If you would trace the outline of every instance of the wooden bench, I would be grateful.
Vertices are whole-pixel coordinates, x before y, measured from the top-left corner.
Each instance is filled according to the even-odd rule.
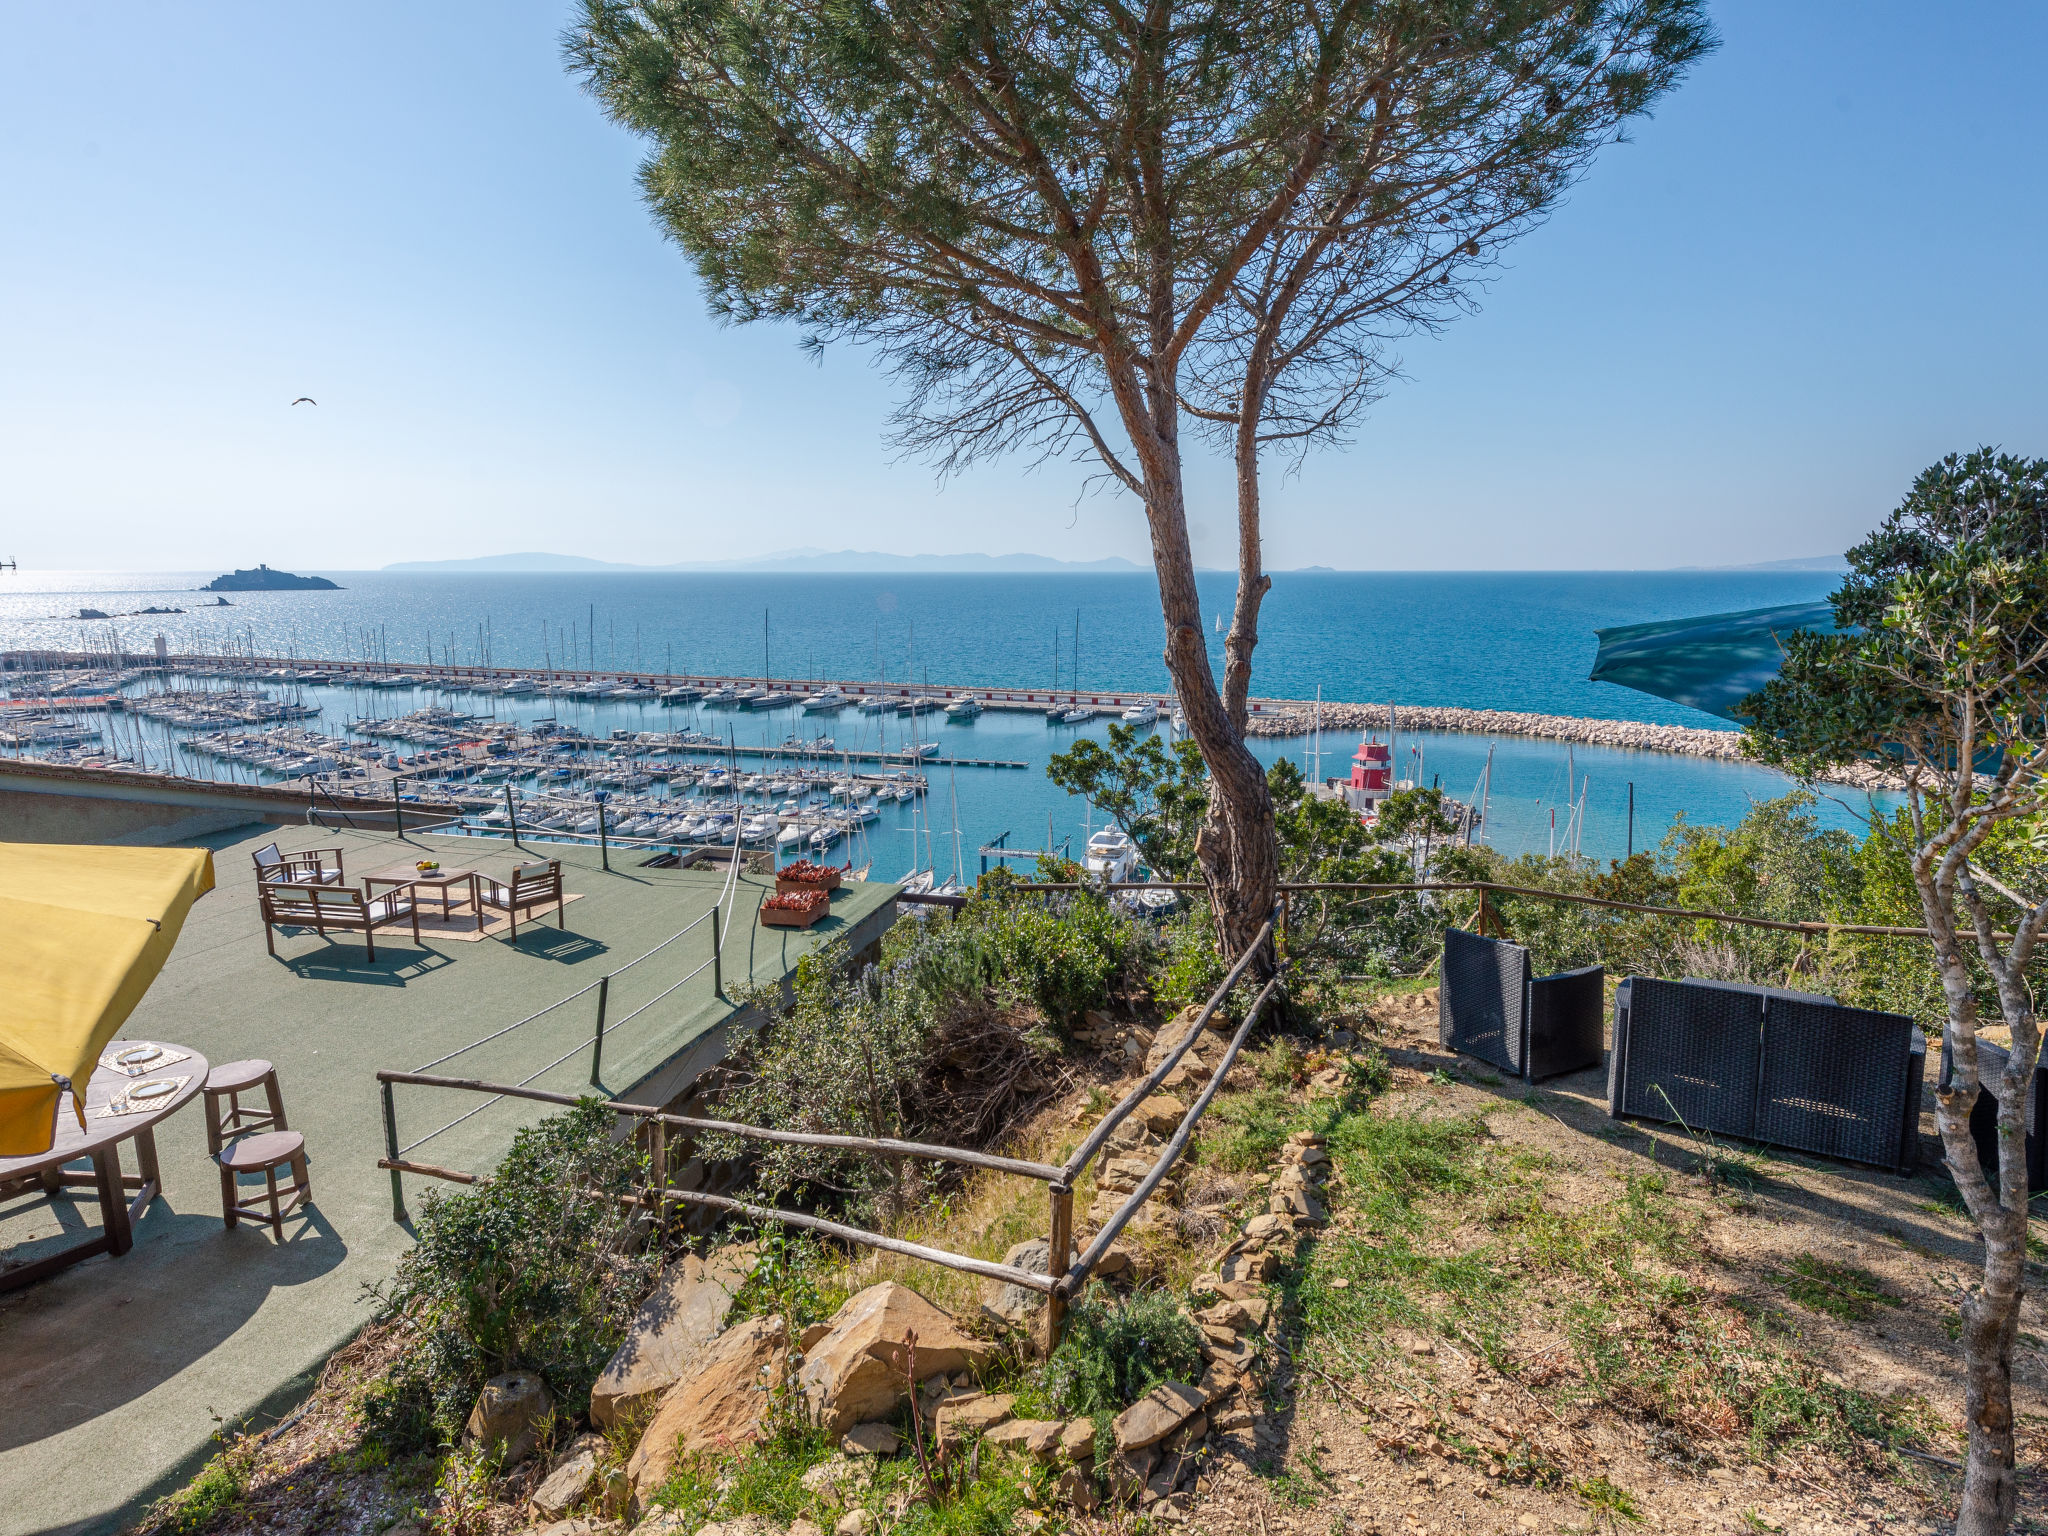
[[[511,919],[510,937],[516,941],[518,920],[522,914],[552,903],[556,906],[558,928],[564,927],[563,908],[565,902],[561,863],[557,859],[523,864],[515,868],[505,883],[486,875],[479,881],[482,904],[507,912]]]
[[[417,907],[410,889],[395,890],[368,900],[360,889],[343,886],[264,882],[258,887],[268,951],[275,958],[274,930],[280,927],[311,927],[327,938],[330,931],[363,933],[368,960],[375,961],[373,929],[409,919],[415,945],[419,942]]]

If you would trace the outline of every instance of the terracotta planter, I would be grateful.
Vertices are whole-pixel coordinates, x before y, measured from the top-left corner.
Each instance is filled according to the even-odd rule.
[[[812,888],[804,888],[804,893],[814,898],[799,905],[774,906],[765,902],[759,910],[759,921],[762,926],[806,929],[829,911],[829,896]]]
[[[791,876],[783,872],[777,872],[777,895],[795,892],[814,891],[828,893],[839,888],[842,882],[841,872],[836,869],[825,869],[822,873]]]

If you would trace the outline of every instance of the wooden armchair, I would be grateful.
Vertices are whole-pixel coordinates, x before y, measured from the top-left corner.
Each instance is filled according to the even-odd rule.
[[[268,952],[275,958],[274,930],[280,927],[315,928],[325,939],[330,931],[363,933],[368,960],[375,962],[373,929],[409,919],[414,943],[419,943],[418,912],[411,887],[403,887],[366,900],[360,888],[274,881],[258,885]]]
[[[315,885],[340,885],[344,882],[343,849],[336,847],[281,853],[276,842],[253,851],[252,858],[260,885],[276,882]]]
[[[564,895],[561,863],[557,859],[519,865],[512,872],[508,881],[502,882],[487,876],[480,879],[479,888],[483,905],[508,912],[511,919],[511,937],[516,941],[518,921],[522,915],[552,903],[556,906],[558,929],[565,926],[563,917]]]

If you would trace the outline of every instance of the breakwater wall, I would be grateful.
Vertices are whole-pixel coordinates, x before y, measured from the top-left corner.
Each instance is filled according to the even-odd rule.
[[[1247,719],[1247,736],[1268,738],[1304,736],[1319,727],[1326,733],[1450,732],[1528,738],[1615,749],[1663,752],[1729,761],[1747,761],[1741,732],[1616,720],[1440,706],[1418,706],[1265,700],[1261,710]],[[1874,765],[1854,765],[1824,774],[1825,781],[1861,789],[1882,790],[1902,787],[1897,776]]]

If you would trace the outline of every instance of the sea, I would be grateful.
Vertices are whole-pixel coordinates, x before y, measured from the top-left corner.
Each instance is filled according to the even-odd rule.
[[[1167,689],[1162,624],[1150,573],[884,574],[672,573],[478,574],[323,571],[341,590],[227,594],[228,608],[196,590],[216,573],[0,572],[0,649],[150,648],[160,633],[172,651],[424,664],[481,662],[535,672],[566,667],[1012,688]],[[1499,709],[1728,729],[1727,721],[1589,677],[1598,628],[1821,599],[1836,585],[1829,573],[1757,571],[1362,573],[1276,573],[1262,612],[1252,691],[1258,696]],[[1604,860],[1656,845],[1676,822],[1731,824],[1793,783],[1762,766],[1486,735],[1401,732],[1399,774],[1469,800],[1493,754],[1486,841],[1509,855],[1554,850],[1568,834],[1584,856]],[[925,865],[972,880],[991,846],[1076,850],[1102,818],[1044,777],[1049,755],[1106,726],[1049,726],[1037,716],[992,711],[965,723],[925,716],[915,728],[948,756],[1023,763],[1025,768],[933,768],[923,809],[891,805],[867,832],[874,873],[888,878]],[[897,746],[910,727],[896,718],[759,713],[641,703],[309,687],[293,693],[323,710],[307,727],[342,736],[353,722],[435,704],[501,720],[549,717],[601,736],[616,728],[712,731],[747,746],[829,731],[846,747]],[[1253,744],[1263,761],[1291,755],[1314,777],[1346,774],[1356,739],[1331,733]],[[1219,667],[1236,580],[1222,571],[1200,577],[1205,632]],[[1817,808],[1823,823],[1858,831],[1872,808],[1867,796],[1833,788]],[[147,606],[184,612],[133,616]],[[81,621],[81,608],[115,616]]]

